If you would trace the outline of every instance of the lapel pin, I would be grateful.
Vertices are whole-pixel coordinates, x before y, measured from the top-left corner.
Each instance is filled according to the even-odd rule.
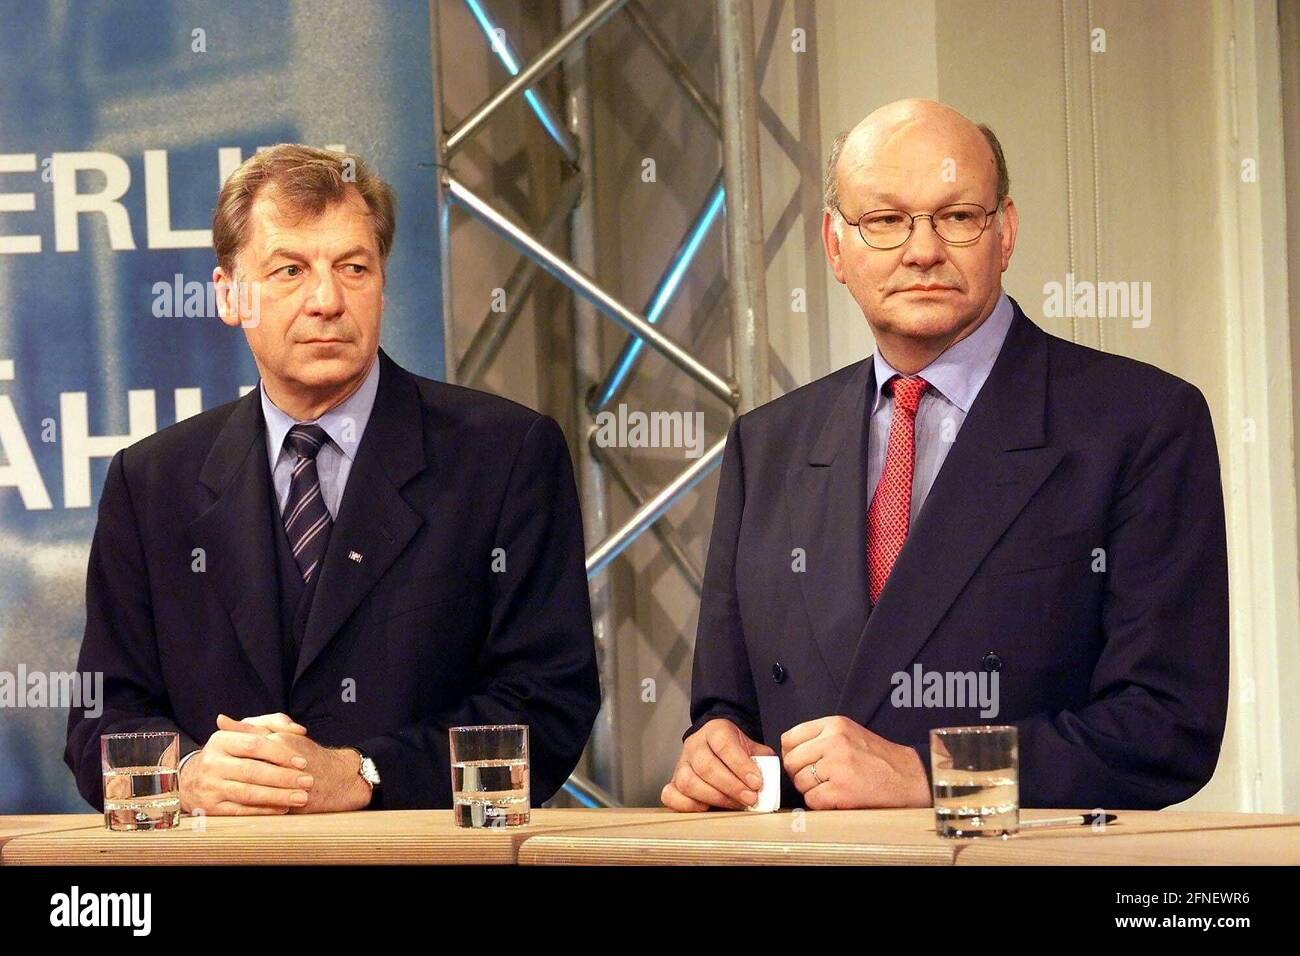
[[[363,555],[355,550],[351,550],[348,555],[349,559],[356,563],[361,563]]]

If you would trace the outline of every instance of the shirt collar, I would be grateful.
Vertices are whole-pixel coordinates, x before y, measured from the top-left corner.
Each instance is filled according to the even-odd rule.
[[[264,380],[259,385],[261,404],[267,428],[268,448],[273,463],[277,460],[288,432],[295,424],[317,423],[349,460],[353,459],[372,410],[377,393],[380,364],[376,355],[372,360],[370,369],[360,386],[347,398],[324,413],[313,422],[301,422],[293,418],[273,403],[266,392]]]
[[[921,376],[948,401],[967,413],[990,371],[1000,351],[1014,315],[1009,298],[1003,290],[1000,294],[993,310],[974,332],[952,345],[916,374]],[[886,360],[877,347],[873,357],[875,376],[875,399],[872,406],[873,414],[881,405],[883,384],[899,372]]]

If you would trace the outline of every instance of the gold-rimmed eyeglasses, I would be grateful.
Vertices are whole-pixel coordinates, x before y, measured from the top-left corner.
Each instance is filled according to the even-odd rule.
[[[836,209],[846,223],[857,228],[864,242],[872,248],[880,250],[894,249],[904,244],[911,236],[917,219],[929,219],[936,234],[946,244],[960,246],[972,244],[982,236],[998,206],[988,209],[977,203],[957,203],[944,206],[929,214],[913,214],[897,209],[879,209],[865,212],[855,221],[850,221],[837,204]]]

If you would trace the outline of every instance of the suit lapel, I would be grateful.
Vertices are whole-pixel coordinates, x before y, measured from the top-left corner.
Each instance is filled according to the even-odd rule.
[[[1047,369],[1047,338],[1015,305],[1015,315],[998,358],[977,397],[931,489],[877,603],[863,629],[836,711],[866,724],[890,692],[890,675],[909,666],[992,547],[1060,462],[1063,450],[1045,446],[1045,416]]]
[[[426,467],[422,407],[415,380],[380,350],[380,377],[375,402],[355,457],[329,541],[294,678],[296,682],[333,639],[373,586],[381,579],[424,522],[422,517],[401,496],[398,489]]]
[[[807,569],[798,575],[817,645],[834,686],[840,689],[868,613],[866,562],[866,483],[868,403],[875,392],[874,363],[869,359],[861,363],[834,400],[817,441],[807,459],[793,464],[787,474],[787,497],[793,538],[790,547],[804,549]]]
[[[285,709],[280,657],[277,577],[271,519],[275,514],[271,499],[271,481],[259,391],[255,389],[239,401],[209,450],[198,480],[217,496],[209,508],[187,526],[192,546],[203,550],[206,571],[230,617],[241,646],[265,687],[271,703],[269,712]]]

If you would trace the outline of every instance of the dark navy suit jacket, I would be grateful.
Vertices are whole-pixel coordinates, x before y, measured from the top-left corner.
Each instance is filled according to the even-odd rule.
[[[869,606],[866,567],[867,403],[875,388],[871,359],[845,368],[736,419],[727,437],[694,653],[690,734],[711,717],[726,717],[780,753],[780,734],[804,720],[845,715],[883,737],[916,748],[929,774],[928,730],[937,726],[1003,723],[1018,727],[1021,805],[1047,807],[1160,808],[1195,794],[1215,770],[1225,724],[1228,688],[1228,594],[1224,511],[1217,451],[1209,409],[1197,387],[1145,363],[1079,346],[1043,332],[1017,306],[1006,340],[922,507],[875,608]],[[913,673],[916,663],[926,672],[998,672],[1000,712],[981,719],[978,707],[902,707],[892,702],[896,672]],[[783,795],[788,806],[801,799],[787,778]]]
[[[520,722],[530,726],[532,795],[536,804],[552,796],[576,765],[598,712],[599,694],[578,501],[564,437],[555,421],[505,399],[411,375],[382,352],[379,388],[334,523],[293,680],[286,690],[282,664],[271,480],[259,391],[159,431],[113,457],[101,498],[87,578],[87,621],[78,669],[104,672],[104,711],[96,720],[71,712],[65,758],[85,799],[102,806],[99,736],[107,732],[179,730],[182,755],[196,749],[214,732],[218,712],[237,717],[284,711],[305,725],[314,741],[329,746],[353,745],[374,759],[382,780],[374,806],[386,809],[451,806],[448,726]]]

